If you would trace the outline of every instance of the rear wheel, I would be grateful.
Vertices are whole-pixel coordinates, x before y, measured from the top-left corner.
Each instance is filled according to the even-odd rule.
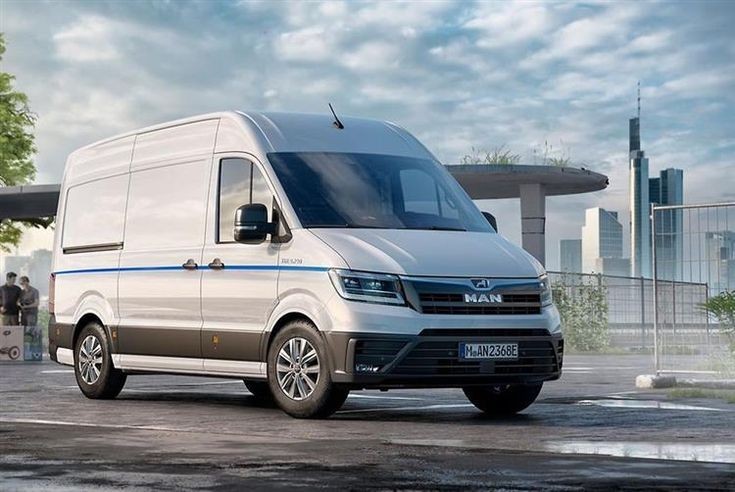
[[[542,389],[543,383],[529,385],[507,385],[468,387],[463,388],[463,392],[472,404],[487,414],[494,416],[508,416],[513,415],[525,409],[534,402]]]
[[[81,331],[77,339],[74,352],[75,370],[76,379],[79,387],[85,396],[92,399],[111,399],[116,397],[123,388],[127,377],[122,371],[115,369],[112,363],[110,343],[103,327],[97,323],[93,322],[86,325]]]
[[[256,398],[260,400],[272,400],[273,398],[268,383],[265,381],[260,381],[244,380],[244,383],[249,392]]]
[[[268,381],[272,395],[278,406],[291,416],[299,418],[326,418],[340,408],[348,396],[349,390],[336,385],[331,381],[326,345],[314,325],[305,320],[295,320],[286,325],[275,337],[269,349],[267,366],[268,372]]]

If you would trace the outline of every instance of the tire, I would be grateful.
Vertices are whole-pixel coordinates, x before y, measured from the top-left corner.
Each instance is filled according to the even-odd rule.
[[[349,394],[349,390],[332,383],[326,345],[313,323],[303,320],[295,320],[283,327],[276,335],[269,348],[267,361],[268,383],[275,402],[283,411],[295,418],[326,418],[340,408]],[[291,364],[282,356],[286,353],[301,354],[301,358],[296,360]]]
[[[529,385],[514,385],[492,386],[468,387],[463,388],[464,394],[473,405],[487,414],[493,416],[510,416],[518,413],[530,406],[536,399],[542,389],[543,383]]]
[[[262,381],[244,380],[244,384],[248,390],[256,399],[266,401],[272,401],[273,397],[268,382]]]
[[[8,355],[11,360],[15,360],[19,358],[20,354],[20,349],[16,346],[14,346],[9,349]]]
[[[126,374],[119,370],[114,368],[112,362],[110,344],[104,328],[96,322],[91,322],[82,329],[75,343],[74,358],[75,375],[79,388],[86,397],[92,399],[113,399],[120,393],[124,386],[126,379]]]

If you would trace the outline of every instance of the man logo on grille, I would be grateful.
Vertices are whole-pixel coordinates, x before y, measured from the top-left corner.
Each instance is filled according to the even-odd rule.
[[[464,299],[465,303],[503,303],[502,295],[498,294],[464,294]]]

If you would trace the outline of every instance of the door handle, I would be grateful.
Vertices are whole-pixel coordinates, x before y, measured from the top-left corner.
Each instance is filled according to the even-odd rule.
[[[189,270],[195,270],[198,268],[198,264],[192,259],[190,258],[183,264],[182,265],[183,268]]]
[[[215,258],[213,261],[208,264],[208,268],[215,270],[221,270],[225,268],[225,264],[219,259],[221,258]]]

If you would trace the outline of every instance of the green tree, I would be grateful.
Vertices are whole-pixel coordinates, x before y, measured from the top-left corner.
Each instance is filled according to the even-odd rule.
[[[36,172],[35,166],[31,158],[36,151],[33,133],[36,117],[31,111],[28,105],[28,98],[24,93],[14,90],[13,85],[15,76],[0,70],[0,186],[14,186],[28,184],[34,180]],[[0,250],[9,252],[9,247],[17,245],[20,241],[24,225],[43,226],[48,225],[48,221],[40,221],[34,220],[15,222],[3,219],[0,223]],[[5,43],[4,36],[0,32],[0,63],[5,52]]]

